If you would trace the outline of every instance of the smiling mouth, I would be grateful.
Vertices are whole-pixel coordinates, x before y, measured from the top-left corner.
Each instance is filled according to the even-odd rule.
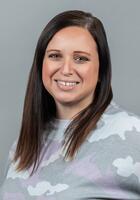
[[[78,84],[80,83],[76,81],[65,81],[59,80],[55,80],[58,84],[66,86],[74,86]]]

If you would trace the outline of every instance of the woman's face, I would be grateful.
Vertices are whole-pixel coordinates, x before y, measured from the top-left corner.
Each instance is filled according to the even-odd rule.
[[[98,79],[99,67],[99,60],[96,43],[90,33],[85,29],[81,27],[76,26],[67,27],[62,29],[55,34],[48,44],[44,58],[43,62],[42,71],[42,77],[43,83],[47,91],[51,94],[55,101],[56,106],[65,105],[75,105],[80,107],[78,108],[84,108],[92,102],[94,93]]]

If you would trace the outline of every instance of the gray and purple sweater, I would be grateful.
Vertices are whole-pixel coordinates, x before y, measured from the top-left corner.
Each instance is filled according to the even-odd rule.
[[[90,199],[97,200],[140,200],[140,118],[133,114],[126,111],[112,101],[100,119],[97,124],[97,128],[91,132],[89,136],[85,141],[77,153],[75,159],[72,161],[64,161],[64,154],[62,151],[62,145],[64,137],[64,131],[70,122],[70,120],[56,120],[54,129],[50,131],[49,136],[45,143],[42,152],[43,157],[38,169],[30,178],[30,169],[25,171],[19,172],[15,171],[16,163],[10,162],[6,176],[6,177],[0,190],[0,200],[86,200]],[[14,154],[15,145],[14,144],[9,153],[9,159],[11,160]]]

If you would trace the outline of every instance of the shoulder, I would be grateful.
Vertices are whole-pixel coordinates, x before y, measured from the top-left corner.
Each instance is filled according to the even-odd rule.
[[[17,140],[13,142],[9,151],[8,157],[7,157],[4,170],[3,175],[4,178],[2,179],[5,180],[11,165],[12,165],[12,163],[14,156],[17,144]]]
[[[123,140],[125,140],[127,135],[129,134],[133,135],[132,134],[138,137],[140,137],[140,117],[131,112],[127,111],[119,105],[112,101],[110,105],[107,108],[100,119],[97,124],[97,128],[93,131],[93,133],[89,139],[89,141],[95,140],[98,141],[98,140],[107,138],[113,136],[117,136],[121,138]]]
[[[111,103],[104,113],[102,117],[102,119],[106,125],[111,126],[109,127],[117,131],[121,131],[122,132],[127,130],[128,131],[136,130],[136,131],[140,132],[140,117],[137,115],[133,113],[126,110],[119,105],[114,102],[111,102]]]
[[[16,149],[18,141],[17,138],[12,144],[9,151],[8,159],[11,161],[13,160]]]

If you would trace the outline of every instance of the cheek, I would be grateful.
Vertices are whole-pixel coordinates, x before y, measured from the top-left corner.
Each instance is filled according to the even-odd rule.
[[[85,71],[84,69],[81,74],[83,78],[83,81],[84,79],[87,83],[88,81],[90,85],[90,82],[92,84],[97,82],[98,80],[99,69],[98,65],[96,66],[90,66],[86,68],[85,67]]]
[[[51,77],[52,71],[49,64],[47,62],[43,62],[42,71],[42,79],[46,81],[49,80],[50,75]]]
[[[52,77],[58,70],[58,64],[54,63],[56,62],[51,62],[47,60],[45,60],[43,61],[42,72],[42,77],[43,75],[45,79],[46,76],[49,80],[50,77],[51,79]]]

